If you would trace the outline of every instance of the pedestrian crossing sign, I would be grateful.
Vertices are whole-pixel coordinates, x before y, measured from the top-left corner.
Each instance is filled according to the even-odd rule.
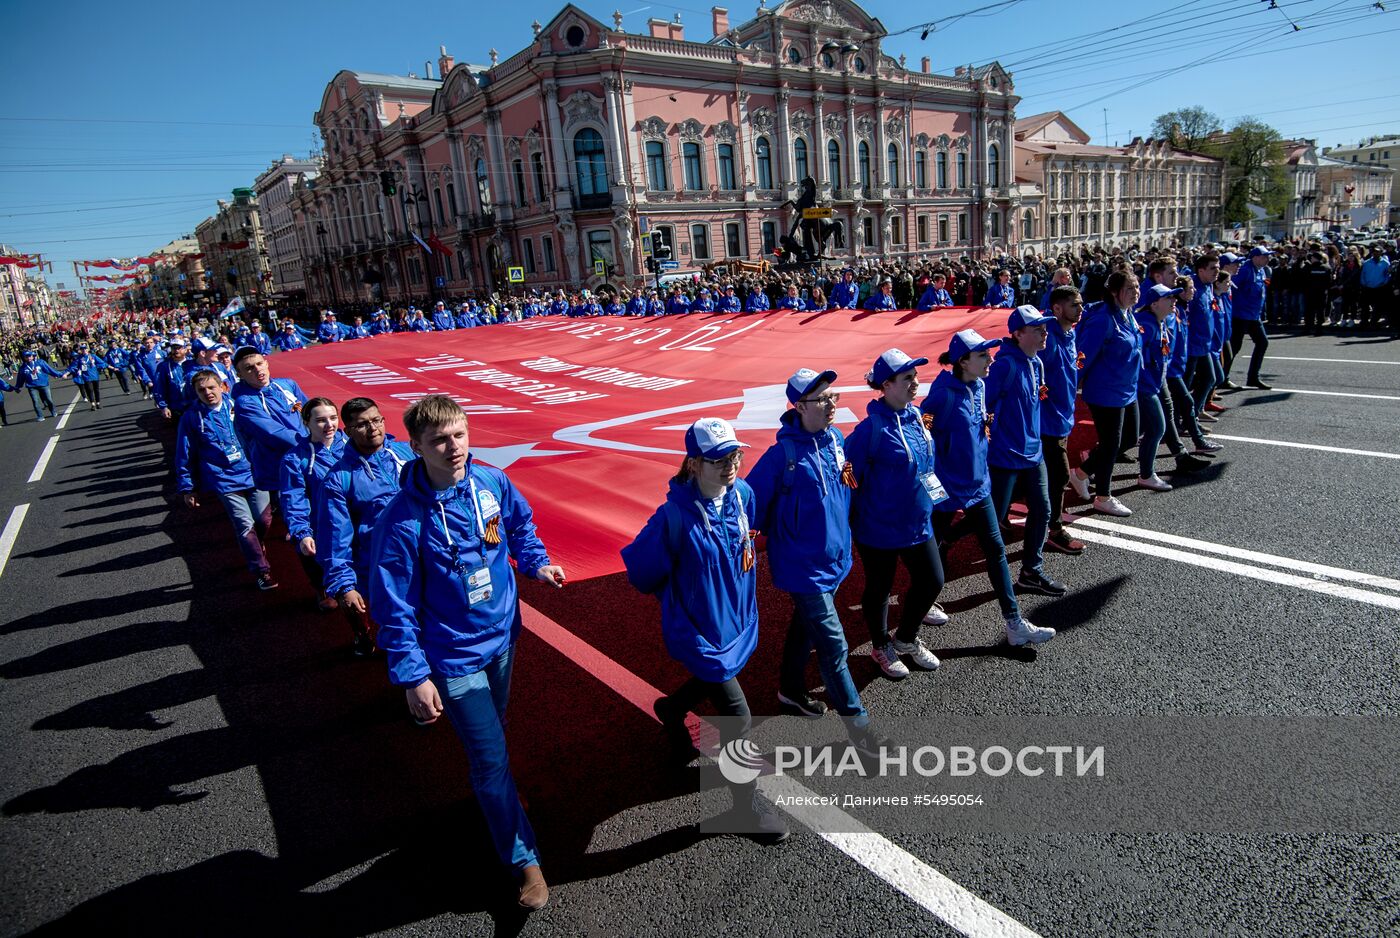
[[[523,283],[525,279],[524,274],[524,268],[521,266],[511,266],[507,268],[508,280],[511,283]]]

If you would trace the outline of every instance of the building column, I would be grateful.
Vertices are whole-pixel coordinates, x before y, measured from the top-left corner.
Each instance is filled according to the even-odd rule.
[[[500,110],[494,107],[489,107],[483,111],[487,135],[487,144],[490,155],[488,170],[492,178],[495,197],[494,207],[499,221],[509,221],[513,214],[513,200],[506,176],[506,163],[501,130]]]
[[[857,136],[855,126],[856,117],[854,97],[847,97],[846,102],[846,146],[847,156],[846,163],[847,189],[853,191],[859,178],[858,163]],[[862,192],[862,198],[869,199],[869,193]]]
[[[562,125],[558,102],[558,84],[552,80],[547,80],[541,83],[544,93],[543,104],[544,116],[550,142],[550,147],[553,164],[554,194],[552,203],[555,211],[572,211],[572,203],[566,196],[572,190],[568,183],[568,172],[563,145]]]
[[[810,159],[813,178],[820,193],[823,183],[827,182],[826,177],[826,131],[824,125],[823,104],[826,96],[820,92],[812,94],[812,100],[814,113],[813,122],[814,135],[813,140],[815,150]],[[831,181],[834,186],[839,182]]]
[[[621,101],[621,81],[611,76],[606,76],[602,79],[606,97],[604,105],[608,132],[606,141],[609,164],[613,169],[612,189],[614,202],[626,201],[631,179],[630,166],[626,165],[624,159],[623,132]]]
[[[791,128],[789,120],[790,110],[789,105],[791,94],[787,89],[778,89],[775,93],[778,111],[776,136],[780,151],[779,170],[781,175],[780,184],[785,199],[795,198],[795,186]]]

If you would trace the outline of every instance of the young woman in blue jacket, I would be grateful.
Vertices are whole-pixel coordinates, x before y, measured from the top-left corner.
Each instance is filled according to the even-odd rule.
[[[87,402],[91,411],[101,407],[100,394],[101,371],[105,366],[103,360],[91,353],[87,343],[80,343],[64,374],[75,383],[83,400]]]
[[[1022,305],[1013,310],[1008,321],[1009,338],[1003,339],[995,360],[991,365],[984,385],[986,408],[992,419],[988,453],[993,505],[998,519],[1006,518],[1015,491],[1020,486],[1028,511],[1024,530],[1023,557],[1017,584],[1022,590],[1053,596],[1063,596],[1067,589],[1043,571],[1044,546],[1050,522],[1050,503],[1047,472],[1040,429],[1042,403],[1050,397],[1046,363],[1038,355],[1047,345],[1048,325],[1055,322],[1055,317],[1042,314],[1034,305]]]
[[[1094,510],[1121,518],[1132,513],[1111,491],[1112,472],[1119,452],[1136,442],[1138,421],[1137,406],[1138,379],[1141,368],[1141,338],[1133,315],[1139,295],[1138,278],[1130,270],[1117,270],[1109,275],[1105,287],[1109,298],[1089,306],[1076,330],[1079,363],[1081,395],[1091,412],[1098,438],[1097,446],[1079,468],[1071,471],[1071,483],[1081,498],[1089,499],[1089,481],[1092,476]]]
[[[313,525],[319,511],[320,490],[326,475],[343,454],[346,435],[339,433],[339,415],[335,403],[325,397],[316,397],[307,401],[301,408],[300,417],[308,435],[299,439],[295,445],[283,455],[279,468],[279,504],[299,559],[310,583],[319,595],[318,606],[324,610],[336,609],[338,602],[324,591],[324,572],[318,560]]]
[[[889,349],[876,360],[865,381],[881,395],[867,404],[867,415],[848,437],[847,454],[854,482],[852,537],[862,561],[865,580],[861,606],[872,644],[871,657],[886,676],[899,681],[911,673],[900,657],[907,656],[920,668],[934,671],[941,662],[917,635],[927,615],[931,623],[948,621],[934,605],[944,583],[944,574],[930,517],[935,505],[948,498],[935,468],[933,440],[913,403],[919,390],[918,367],[929,363],[927,358],[912,359],[900,349]],[[910,577],[910,587],[903,604],[899,626],[891,636],[887,619],[888,603],[897,563],[902,561]]]
[[[380,514],[372,537],[369,593],[392,684],[403,689],[410,714],[421,724],[431,724],[446,712],[468,755],[471,784],[500,862],[517,875],[519,906],[533,912],[549,900],[533,832],[511,775],[504,728],[515,646],[522,627],[515,575],[563,587],[564,569],[553,564],[537,535],[530,506],[501,470],[475,463],[470,456],[468,421],[460,406],[446,395],[429,395],[410,407],[403,417],[415,458],[403,467],[401,487]]]
[[[972,328],[955,333],[939,362],[951,367],[938,375],[921,406],[924,421],[931,430],[948,498],[934,508],[932,522],[941,546],[945,549],[970,530],[975,534],[988,565],[988,575],[1005,622],[1008,640],[1013,645],[1044,642],[1054,637],[1054,629],[1036,626],[1024,619],[1015,596],[995,508],[991,496],[992,486],[988,463],[988,415],[983,377],[988,373],[991,349],[1001,345],[1001,340],[984,338]],[[963,520],[955,526],[952,519],[958,510],[963,510]]]
[[[1188,305],[1196,290],[1191,277],[1176,276],[1173,288],[1181,291],[1176,300],[1174,312],[1168,320],[1173,332],[1171,355],[1167,366],[1166,389],[1161,396],[1162,405],[1168,421],[1179,433],[1188,435],[1193,442],[1192,456],[1210,456],[1222,450],[1222,445],[1208,439],[1197,417],[1185,376],[1188,356]]]
[[[756,647],[758,636],[754,495],[747,483],[737,477],[743,449],[730,423],[718,418],[701,418],[685,434],[686,457],[669,484],[667,497],[634,540],[620,552],[630,582],[641,593],[658,596],[661,606],[661,628],[667,650],[691,675],[675,692],[657,699],[653,708],[675,750],[686,757],[694,754],[694,746],[685,723],[686,714],[707,699],[721,716],[721,738],[727,744],[747,735],[752,715],[738,677]],[[786,824],[758,797],[756,783],[733,786],[732,820],[743,830],[773,841],[788,835]]]
[[[1203,468],[1206,463],[1187,454],[1172,421],[1172,414],[1167,387],[1167,377],[1176,343],[1177,321],[1175,315],[1176,298],[1181,295],[1181,290],[1156,283],[1143,292],[1135,317],[1142,340],[1142,367],[1139,377],[1137,402],[1142,434],[1138,449],[1139,475],[1138,486],[1153,491],[1168,492],[1173,488],[1156,474],[1155,463],[1158,448],[1165,438],[1170,453],[1176,458],[1178,472],[1189,472]]]

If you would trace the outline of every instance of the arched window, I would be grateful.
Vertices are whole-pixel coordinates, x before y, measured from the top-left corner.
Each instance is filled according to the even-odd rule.
[[[967,175],[967,169],[968,165],[967,154],[963,152],[959,152],[956,157],[956,182],[959,189],[966,188],[968,184]]]
[[[867,142],[861,141],[858,147],[858,176],[861,186],[868,192],[871,184],[870,171],[870,150]]]
[[[527,203],[524,168],[523,160],[517,159],[512,161],[512,173],[517,205],[523,208]]]
[[[917,150],[915,156],[915,184],[917,188],[924,189],[928,188],[927,167],[927,155],[923,150]]]
[[[693,142],[685,142],[682,147],[682,158],[684,181],[684,188],[688,190],[701,190],[703,185],[700,144]]]
[[[887,147],[887,182],[890,187],[900,187],[899,155],[897,147],[894,143],[890,143]]]
[[[798,137],[794,139],[793,146],[796,180],[798,182],[810,176],[808,156],[808,148],[804,138]]]
[[[735,180],[734,157],[733,144],[719,144],[716,149],[720,188],[726,190],[733,190],[737,188]]]
[[[761,136],[756,139],[755,147],[758,182],[758,188],[769,189],[773,188],[773,176],[772,169],[771,148],[768,138]]]
[[[988,147],[988,169],[987,178],[989,186],[995,188],[1000,187],[1001,183],[1000,151],[998,145],[994,143]]]
[[[1028,209],[1023,215],[1023,230],[1022,235],[1024,240],[1030,240],[1034,238],[1034,218],[1032,213]]]
[[[827,146],[828,176],[828,181],[833,188],[839,188],[842,184],[840,147],[837,141],[831,139]]]
[[[647,141],[645,148],[648,184],[649,189],[659,191],[667,189],[667,175],[665,149],[664,144],[659,141]]]
[[[601,133],[591,128],[584,128],[575,135],[573,143],[575,166],[579,195],[584,197],[602,195],[609,191],[604,143]],[[537,178],[537,189],[541,179]]]
[[[546,184],[543,157],[542,152],[535,152],[530,155],[537,202],[544,203],[546,196]]]
[[[482,158],[477,158],[474,169],[480,211],[484,213],[491,212],[492,202],[489,183],[489,178],[486,161]]]
[[[936,187],[939,189],[948,189],[948,156],[946,151],[939,151],[936,156]]]

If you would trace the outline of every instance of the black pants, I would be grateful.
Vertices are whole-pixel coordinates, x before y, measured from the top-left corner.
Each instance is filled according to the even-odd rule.
[[[1098,439],[1097,445],[1080,468],[1094,481],[1094,495],[1105,497],[1111,495],[1112,475],[1118,454],[1126,447],[1135,445],[1137,437],[1138,417],[1136,399],[1124,407],[1115,407],[1089,404]]]
[[[723,682],[708,682],[692,676],[667,698],[674,709],[678,712],[692,711],[699,702],[709,700],[719,716],[734,718],[720,721],[721,737],[723,743],[745,736],[751,727],[751,713],[743,690],[735,676]]]
[[[129,394],[130,387],[125,369],[114,369],[113,372],[121,387],[123,394]]]
[[[1049,532],[1062,532],[1063,526],[1062,517],[1063,513],[1065,488],[1069,479],[1069,464],[1067,446],[1068,438],[1041,436],[1043,456],[1046,467],[1048,489],[1050,502]]]
[[[1258,381],[1263,360],[1269,344],[1269,339],[1261,321],[1257,320],[1243,320],[1235,317],[1232,321],[1232,335],[1230,343],[1233,357],[1239,354],[1246,336],[1252,340],[1252,349],[1246,383]]]
[[[92,382],[84,382],[77,385],[82,399],[90,404],[100,403],[100,386],[99,382]]]
[[[1388,319],[1393,330],[1395,325],[1394,316],[1389,307],[1393,298],[1390,286],[1362,288],[1362,295],[1360,299],[1361,318],[1363,325],[1370,325],[1384,318]]]
[[[899,549],[885,549],[855,544],[864,568],[865,584],[862,596],[862,612],[867,624],[872,643],[877,647],[888,643],[887,602],[894,580],[897,561],[902,561],[910,576],[910,588],[906,595],[896,636],[899,641],[908,643],[914,640],[924,617],[932,607],[944,584],[944,573],[935,537],[922,543]]]

